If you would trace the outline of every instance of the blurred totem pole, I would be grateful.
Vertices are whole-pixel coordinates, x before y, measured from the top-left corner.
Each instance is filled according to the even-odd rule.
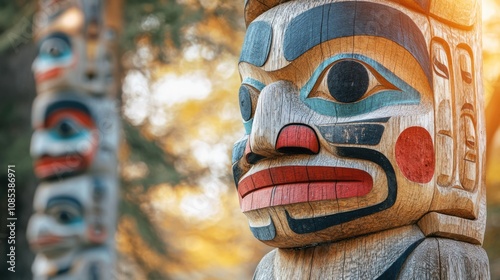
[[[110,4],[100,0],[40,0],[35,22],[35,40],[38,45],[38,54],[32,66],[37,86],[37,96],[33,104],[32,121],[34,132],[31,144],[31,153],[34,163],[35,174],[41,182],[35,191],[34,208],[35,212],[29,221],[27,237],[31,247],[37,254],[32,267],[34,279],[112,279],[115,259],[114,242],[118,195],[117,161],[120,127],[116,102],[117,93],[116,26],[104,16]]]
[[[485,140],[481,53],[481,31],[480,0],[317,1],[247,0],[245,6],[245,18],[248,27],[239,63],[242,80],[239,97],[246,135],[234,145],[233,170],[242,210],[249,220],[250,228],[256,238],[276,248],[262,259],[253,279],[490,279],[488,257],[481,246],[485,230],[486,202],[484,176]]]

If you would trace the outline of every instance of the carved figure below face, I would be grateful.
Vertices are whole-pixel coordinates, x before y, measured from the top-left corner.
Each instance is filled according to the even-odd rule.
[[[449,116],[462,121],[451,124],[468,141],[460,151],[460,164],[453,163],[451,169],[457,170],[450,184],[458,190],[442,192],[436,186],[437,171],[435,151],[449,148],[445,139],[436,142],[435,138],[444,132],[436,127],[444,124],[436,123],[438,107],[436,97],[442,90],[435,81],[437,75],[429,48],[432,28],[442,28],[446,25],[392,2],[368,1],[359,2],[313,1],[292,1],[277,6],[264,12],[249,24],[239,63],[242,83],[239,93],[240,107],[247,135],[234,145],[233,168],[242,210],[249,219],[251,230],[258,239],[277,247],[295,247],[333,241],[415,223],[423,216],[432,211],[448,214],[459,208],[454,214],[467,219],[477,219],[481,195],[474,186],[479,175],[478,152],[475,140],[477,125],[474,110],[457,110],[460,116]],[[475,104],[477,86],[474,78],[468,84],[468,103]],[[442,100],[456,100],[458,108],[471,108],[445,89]],[[447,38],[453,46],[471,44],[452,38]],[[470,59],[467,74],[462,77],[472,76]],[[445,199],[450,201],[447,205],[441,204]],[[451,83],[462,83],[458,78]],[[458,54],[450,55],[458,60]]]

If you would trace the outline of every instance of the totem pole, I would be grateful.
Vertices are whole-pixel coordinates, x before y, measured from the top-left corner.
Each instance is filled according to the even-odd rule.
[[[33,104],[32,121],[34,132],[31,143],[31,155],[33,159],[35,175],[41,181],[35,192],[34,207],[35,212],[29,221],[27,236],[31,248],[37,254],[32,267],[34,279],[112,279],[114,263],[114,238],[118,200],[117,153],[119,142],[120,126],[114,98],[117,93],[114,47],[115,33],[103,16],[105,7],[101,0],[80,0],[52,1],[42,0],[35,21],[35,39],[38,45],[38,54],[33,64],[33,68],[37,89],[37,96]]]
[[[233,171],[242,212],[247,216],[252,233],[260,241],[277,248],[264,257],[257,268],[254,279],[489,279],[488,257],[481,247],[485,228],[485,187],[484,178],[485,140],[481,70],[481,29],[480,0],[367,0],[363,1],[305,0],[248,0],[245,4],[247,31],[239,63],[242,82],[239,92],[239,101],[246,134],[233,148]]]

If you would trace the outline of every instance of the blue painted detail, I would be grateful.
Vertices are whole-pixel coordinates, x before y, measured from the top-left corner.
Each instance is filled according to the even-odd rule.
[[[365,35],[385,38],[398,44],[410,52],[419,63],[427,77],[430,84],[432,84],[432,74],[428,48],[426,41],[420,29],[409,16],[389,6],[366,2],[354,2],[350,1],[322,5],[308,10],[294,18],[289,24],[286,29],[283,42],[285,58],[291,62],[312,48],[327,41],[338,38]]]
[[[83,221],[83,206],[78,200],[73,197],[67,196],[58,196],[49,199],[46,206],[46,212],[50,215],[57,219],[60,223],[67,224],[72,224],[79,223]]]
[[[71,42],[68,36],[63,33],[53,33],[46,37],[41,40],[39,46],[39,52],[38,57],[42,62],[49,63],[69,61],[72,57],[72,53]]]
[[[383,125],[375,124],[336,124],[334,125],[326,125],[318,126],[318,129],[322,135],[329,143],[336,144],[346,144],[369,145],[378,145],[382,137],[384,130],[385,129]]]
[[[267,60],[271,49],[271,47],[273,32],[271,25],[269,23],[261,21],[257,21],[250,24],[248,28],[246,33],[240,58],[239,62],[247,62],[258,67],[263,66]]]
[[[276,236],[276,231],[274,223],[272,219],[269,225],[261,227],[254,227],[250,226],[250,229],[255,237],[259,240],[264,241],[268,241],[273,240]]]
[[[91,139],[91,135],[90,131],[84,128],[77,124],[73,121],[69,119],[65,119],[59,123],[54,127],[50,128],[48,131],[50,136],[55,140],[61,140],[82,139]],[[61,127],[65,126],[69,127],[63,130]]]
[[[248,77],[243,79],[242,84],[246,84],[251,86],[258,90],[258,91],[262,91],[262,90],[266,85],[259,81]]]
[[[232,164],[233,164],[239,161],[243,157],[246,145],[248,141],[249,136],[247,135],[246,134],[243,138],[238,141],[233,145],[232,158]]]
[[[421,97],[418,91],[416,90],[379,63],[372,59],[359,54],[338,54],[323,61],[316,69],[309,80],[300,90],[300,99],[312,109],[321,114],[336,117],[350,117],[374,111],[381,108],[394,105],[415,105],[420,103]],[[308,96],[318,81],[324,71],[333,63],[342,59],[354,59],[362,61],[370,65],[375,69],[388,81],[401,90],[387,90],[381,91],[357,102],[351,103],[338,103],[320,98],[308,98]]]
[[[251,132],[253,124],[253,118],[247,121],[244,121],[243,124],[245,129],[246,135],[249,135]]]

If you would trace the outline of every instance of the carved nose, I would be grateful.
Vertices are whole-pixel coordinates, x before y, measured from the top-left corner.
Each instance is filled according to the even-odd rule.
[[[314,130],[310,127],[306,125],[302,124],[291,124],[282,128],[278,135],[275,147],[278,152],[286,154],[319,154],[319,141],[317,136]]]

